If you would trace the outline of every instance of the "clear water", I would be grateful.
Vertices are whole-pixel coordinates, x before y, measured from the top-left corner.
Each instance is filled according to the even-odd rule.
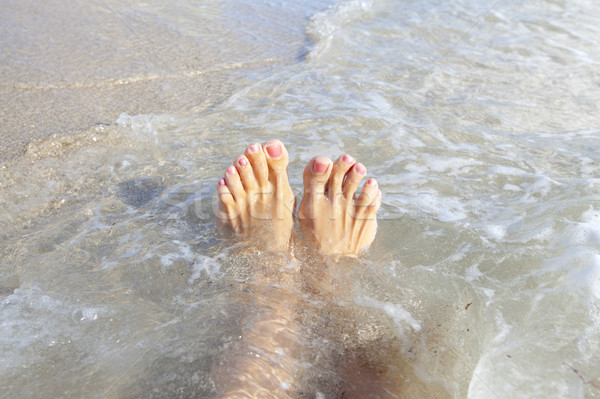
[[[219,372],[227,374],[227,359],[248,349],[242,337],[255,321],[279,315],[299,325],[291,340],[304,349],[281,357],[295,367],[304,397],[340,397],[344,382],[343,363],[361,357],[373,362],[394,362],[403,398],[600,398],[600,120],[597,107],[600,102],[600,9],[591,1],[348,1],[337,2],[258,3],[250,12],[240,1],[198,5],[180,1],[169,7],[130,8],[106,16],[116,25],[127,23],[143,42],[135,51],[151,58],[172,44],[174,60],[187,58],[204,42],[218,50],[186,72],[175,65],[166,70],[141,57],[139,61],[157,83],[195,89],[202,72],[216,65],[228,65],[204,106],[179,106],[192,95],[184,89],[182,101],[167,97],[162,112],[150,95],[136,100],[139,108],[152,103],[153,112],[115,114],[112,124],[101,123],[31,142],[24,153],[0,163],[1,253],[0,282],[0,386],[5,397],[214,397]],[[340,264],[275,257],[268,263],[260,252],[249,252],[218,232],[213,222],[214,184],[244,145],[276,137],[286,143],[291,156],[290,175],[297,193],[304,164],[317,153],[332,157],[348,152],[367,166],[369,175],[377,177],[384,195],[378,237],[366,258]],[[168,44],[142,38],[160,36],[163,29],[182,39]],[[116,68],[102,77],[112,81],[138,75]],[[260,50],[261,68],[243,58]],[[305,291],[314,282],[322,281],[320,291]],[[53,80],[34,70],[41,81]]]

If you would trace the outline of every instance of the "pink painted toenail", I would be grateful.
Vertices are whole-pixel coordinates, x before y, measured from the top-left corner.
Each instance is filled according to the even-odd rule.
[[[218,183],[219,186],[224,186],[226,183],[224,178],[221,178]]]
[[[237,172],[235,167],[233,166],[231,166],[227,168],[227,172],[229,175],[233,175]]]
[[[377,181],[374,179],[372,178],[368,180],[367,183],[368,184],[373,186],[377,184]]]
[[[363,175],[366,173],[366,168],[361,164],[359,163],[355,165],[355,170],[358,174]]]
[[[350,165],[354,163],[354,159],[350,156],[348,155],[344,155],[343,154],[342,159],[346,164]]]
[[[313,171],[316,173],[323,173],[327,170],[328,166],[328,164],[326,163],[319,163],[321,162],[314,161],[313,164]]]
[[[238,162],[240,166],[244,167],[245,166],[248,164],[248,160],[244,157],[243,157],[241,158],[240,158]]]
[[[260,145],[256,143],[249,146],[249,151],[252,153],[258,153],[260,148]]]
[[[278,144],[274,144],[274,145],[266,147],[266,150],[270,157],[275,159],[280,157],[282,154],[282,149],[280,145]]]

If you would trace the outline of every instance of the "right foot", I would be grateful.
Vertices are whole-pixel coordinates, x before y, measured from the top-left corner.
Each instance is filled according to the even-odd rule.
[[[279,140],[272,140],[262,146],[257,143],[248,146],[244,154],[239,156],[233,164],[226,169],[224,178],[219,181],[217,187],[217,192],[219,196],[219,208],[217,214],[217,224],[229,227],[235,232],[252,238],[260,244],[276,250],[283,250],[288,247],[293,225],[293,214],[295,197],[290,186],[287,173],[288,159],[288,152]]]
[[[304,193],[299,212],[299,220],[305,237],[314,242],[322,253],[327,255],[336,254],[351,256],[356,256],[368,249],[375,237],[377,226],[376,213],[381,204],[381,192],[375,179],[370,179],[364,184],[361,194],[355,197],[355,193],[360,182],[366,173],[366,168],[348,155],[343,155],[334,163],[326,157],[319,156],[312,159],[305,168],[304,175]]]

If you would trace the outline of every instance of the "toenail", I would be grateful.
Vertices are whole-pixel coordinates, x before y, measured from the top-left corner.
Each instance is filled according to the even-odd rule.
[[[227,173],[230,175],[234,175],[236,173],[236,169],[233,165],[227,168]]]
[[[248,160],[244,157],[242,157],[238,160],[238,164],[243,167],[247,165],[248,164]]]
[[[260,148],[260,145],[256,143],[249,146],[249,151],[252,153],[258,153]]]
[[[361,163],[355,165],[355,170],[358,174],[363,175],[366,173],[366,169]]]
[[[374,179],[372,178],[368,180],[367,183],[368,184],[372,186],[376,185],[377,183],[378,182]]]
[[[346,164],[350,165],[354,163],[355,161],[351,156],[347,155],[343,155],[342,159]]]
[[[313,163],[313,171],[316,173],[325,173],[329,165],[326,163],[322,163],[315,161]]]
[[[282,149],[280,145],[279,144],[276,144],[266,147],[266,150],[270,157],[275,159],[279,158],[282,154]]]
[[[221,178],[218,183],[219,186],[224,186],[226,183],[224,178]]]

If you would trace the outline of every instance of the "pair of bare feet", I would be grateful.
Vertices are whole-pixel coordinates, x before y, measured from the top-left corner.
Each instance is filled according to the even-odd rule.
[[[366,174],[366,167],[345,153],[334,162],[325,157],[318,156],[309,161],[303,173],[304,192],[298,213],[299,222],[304,237],[324,255],[356,256],[368,249],[374,239],[377,227],[376,213],[381,204],[381,192],[375,179],[368,179],[359,195],[355,195],[359,184]],[[275,250],[286,250],[289,246],[294,224],[295,198],[288,179],[287,170],[289,158],[286,148],[279,140],[273,140],[261,145],[257,143],[248,146],[243,154],[237,157],[234,163],[226,169],[224,178],[220,179],[217,186],[219,201],[217,220],[219,225],[230,228],[237,233]]]

